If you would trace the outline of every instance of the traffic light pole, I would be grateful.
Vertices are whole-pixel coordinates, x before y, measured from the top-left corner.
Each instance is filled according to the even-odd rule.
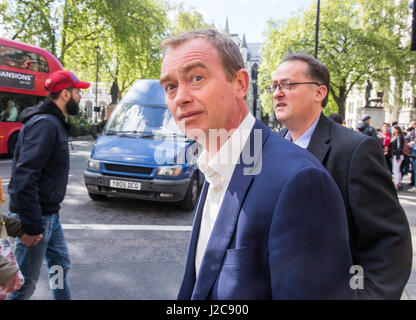
[[[414,0],[409,6],[412,10],[412,25],[411,42],[411,46],[410,50],[412,51],[416,51],[416,0]]]
[[[314,52],[314,56],[317,60],[318,49],[319,31],[319,25],[320,7],[320,0],[317,0],[317,7],[316,16],[316,20],[315,41]]]

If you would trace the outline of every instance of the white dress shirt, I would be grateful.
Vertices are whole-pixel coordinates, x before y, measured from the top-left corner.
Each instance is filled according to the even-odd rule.
[[[285,138],[286,139],[288,140],[305,149],[308,147],[310,140],[315,129],[320,118],[320,115],[319,115],[312,125],[304,132],[304,134],[295,141],[293,142],[292,139],[290,132],[290,130],[286,133]]]
[[[240,155],[250,135],[250,133],[255,123],[255,117],[249,112],[239,126],[226,141],[215,155],[210,160],[208,152],[204,150],[197,161],[199,168],[204,175],[206,180],[210,184],[208,190],[203,210],[196,252],[195,262],[196,276],[198,274],[205,251],[208,242],[227,189],[230,182],[236,165],[239,161]]]

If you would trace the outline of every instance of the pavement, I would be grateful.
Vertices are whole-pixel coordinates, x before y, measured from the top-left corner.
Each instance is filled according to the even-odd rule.
[[[409,280],[405,287],[404,291],[401,298],[403,300],[416,300],[416,258],[415,260],[416,252],[416,193],[407,191],[412,186],[409,186],[410,180],[410,173],[403,177],[402,181],[404,189],[398,192],[399,200],[405,212],[410,225],[412,238],[413,254],[413,259],[412,268]],[[83,136],[75,137],[70,139],[71,141],[75,141],[96,140],[90,135],[88,136]],[[45,288],[46,292],[49,288]],[[44,283],[47,283],[46,279]]]
[[[412,238],[413,254],[413,258],[412,269],[410,277],[408,282],[402,295],[402,300],[416,300],[416,242],[416,193],[407,191],[411,186],[407,185],[410,183],[410,174],[404,176],[402,182],[405,190],[399,191],[398,196],[401,204],[404,209],[410,225]]]
[[[84,136],[70,137],[69,140],[72,141],[82,141],[91,140],[95,140],[95,138],[90,135],[86,135]]]
[[[403,300],[416,300],[416,238],[416,193],[410,192],[407,190],[412,186],[409,186],[410,180],[410,174],[403,177],[403,190],[399,191],[398,196],[401,204],[404,209],[410,225],[412,237],[413,255],[412,271],[409,279],[401,298]],[[95,140],[91,135],[87,136],[82,136],[71,138],[72,141]]]

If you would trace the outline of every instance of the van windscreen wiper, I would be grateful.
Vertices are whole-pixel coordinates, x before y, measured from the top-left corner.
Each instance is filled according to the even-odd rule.
[[[119,132],[117,131],[111,130],[108,130],[103,134],[108,135],[115,135]]]
[[[152,137],[155,135],[151,132],[145,131],[127,130],[123,130],[125,131],[115,131],[111,134],[116,134],[120,136],[124,136],[142,138],[147,138]]]
[[[169,137],[173,137],[177,138],[176,137],[185,139],[186,142],[194,141],[188,138],[183,134],[182,133],[178,133],[172,132],[174,133],[167,133],[163,134],[164,139],[165,138]]]

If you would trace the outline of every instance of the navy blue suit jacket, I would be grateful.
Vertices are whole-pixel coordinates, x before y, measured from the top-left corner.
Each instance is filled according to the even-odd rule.
[[[253,164],[244,164],[242,157],[236,166],[210,237],[200,268],[198,278],[195,273],[195,255],[204,203],[209,183],[204,184],[196,212],[183,281],[177,299],[350,299],[354,297],[354,291],[349,287],[350,278],[351,256],[349,248],[348,230],[343,201],[337,186],[324,168],[310,153],[287,141],[256,121],[248,142],[245,147],[253,151],[254,130],[261,133],[262,152],[255,153]]]

